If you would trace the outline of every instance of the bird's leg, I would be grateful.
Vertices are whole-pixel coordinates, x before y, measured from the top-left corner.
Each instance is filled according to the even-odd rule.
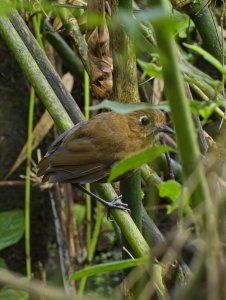
[[[117,202],[118,199],[119,201],[122,197],[122,195],[116,196],[113,200],[108,202],[97,195],[88,190],[80,184],[75,183],[72,185],[74,185],[85,193],[92,197],[103,204],[104,205],[109,209],[114,208],[120,209],[129,213],[130,213],[130,208],[129,210],[128,205],[127,203]]]
[[[173,167],[171,161],[171,159],[168,151],[167,153],[166,151],[165,155],[169,170],[169,178],[173,180],[175,180],[174,172],[173,171]],[[161,135],[160,134],[159,139],[161,144],[164,145],[165,145],[165,141],[163,136]]]

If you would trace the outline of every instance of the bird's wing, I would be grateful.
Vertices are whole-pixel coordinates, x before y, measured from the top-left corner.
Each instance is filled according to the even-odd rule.
[[[111,112],[111,123],[108,119],[109,113],[104,113],[106,114],[97,115],[96,118],[84,124],[79,124],[68,131],[59,136],[53,144],[45,156],[38,165],[38,176],[44,175],[43,181],[49,180],[50,182],[65,181],[87,183],[101,180],[109,175],[112,164],[117,160],[124,156],[123,150],[126,138],[123,134],[119,135],[120,129],[118,126],[124,126],[119,122],[115,123]],[[115,153],[120,153],[120,157],[116,157]]]
[[[92,183],[100,180],[108,176],[109,174],[108,170],[105,169],[104,166],[100,165],[88,165],[84,166],[75,166],[77,167],[71,166],[72,167],[67,166],[63,168],[59,167],[48,168],[43,178],[43,182],[49,181],[50,182],[71,182],[83,184],[86,183]]]
[[[81,125],[73,128],[59,136],[50,148],[45,156],[38,165],[38,169],[37,176],[43,176],[43,182],[49,181],[50,182],[66,182],[89,183],[101,180],[109,175],[109,159],[105,160],[105,157],[99,153],[102,149],[98,149],[102,142],[98,140],[98,139],[92,131],[81,130]],[[90,133],[93,138],[89,137]]]

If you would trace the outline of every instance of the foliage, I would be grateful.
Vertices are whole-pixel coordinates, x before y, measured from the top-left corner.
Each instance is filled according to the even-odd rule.
[[[107,182],[111,182],[122,175],[141,166],[146,163],[149,163],[161,155],[161,154],[171,150],[171,148],[167,146],[162,145],[160,146],[154,146],[146,149],[130,157],[124,159],[119,162],[114,164],[112,168],[110,176]]]
[[[12,210],[14,211],[10,211],[2,212],[0,214],[0,250],[4,249],[18,242],[22,237],[24,233],[24,212],[20,210]]]
[[[28,293],[23,291],[10,288],[4,288],[0,290],[0,299],[9,300],[28,300],[29,298],[29,297]]]
[[[101,102],[101,103],[90,107],[90,111],[91,110],[108,109],[118,113],[125,114],[127,114],[134,111],[149,109],[159,109],[167,111],[169,111],[169,106],[167,102],[163,103],[162,101],[160,105],[155,105],[147,103],[142,103],[134,104],[136,103],[130,104],[126,104],[118,102],[114,102],[109,100],[105,100]]]
[[[0,35],[14,54],[25,75],[35,89],[38,97],[46,107],[60,131],[68,130],[74,122],[84,121],[84,117],[63,85],[55,70],[59,64],[62,70],[69,68],[76,80],[74,92],[76,101],[85,90],[86,98],[85,104],[80,100],[80,107],[85,107],[86,115],[107,109],[123,114],[142,109],[160,109],[166,114],[168,123],[175,128],[177,138],[163,136],[163,145],[155,145],[113,164],[108,183],[137,168],[142,168],[141,191],[128,185],[131,195],[144,195],[145,208],[142,216],[142,234],[128,213],[113,208],[110,212],[114,221],[112,226],[105,226],[102,207],[86,200],[86,207],[80,202],[81,194],[63,185],[59,189],[48,185],[53,212],[59,249],[62,280],[67,293],[72,290],[71,281],[78,280],[78,290],[81,294],[89,292],[89,277],[124,269],[128,291],[136,299],[195,299],[208,296],[210,300],[224,298],[220,282],[224,280],[226,260],[224,247],[225,233],[225,190],[226,182],[224,169],[225,161],[225,148],[224,135],[217,140],[215,132],[219,133],[225,126],[225,75],[223,35],[219,35],[215,17],[210,20],[211,8],[201,1],[192,4],[181,2],[176,11],[169,2],[161,1],[155,6],[149,1],[137,1],[138,9],[132,12],[132,1],[112,1],[112,8],[108,2],[101,6],[101,1],[67,1],[63,3],[44,1],[4,1],[0,8]],[[24,213],[20,210],[0,212],[0,250],[8,249],[20,240],[24,233]],[[130,62],[135,53],[137,66],[141,103],[121,103],[109,100],[117,87],[128,93],[131,82]],[[93,264],[97,252],[121,250],[122,244],[130,259]],[[38,42],[45,50],[52,45],[58,53],[58,60],[54,68],[49,62],[46,55],[31,37],[28,27],[32,29]],[[4,286],[0,292],[0,299],[28,299],[28,293]],[[118,186],[96,184],[94,188],[100,196],[109,201],[113,199]],[[29,215],[31,203],[26,204],[26,259],[34,260],[29,251],[30,243],[29,237],[30,231]],[[116,83],[117,72],[116,63],[128,66],[122,71],[126,83]],[[164,238],[151,218],[146,213],[145,209],[157,211],[156,220],[165,234]],[[30,167],[31,158],[28,154],[27,174],[33,175],[26,178],[27,182],[34,180],[36,185],[40,184]],[[150,168],[153,161],[161,156],[163,162],[155,171]],[[103,237],[114,228],[117,234],[113,239]],[[114,41],[125,36],[124,43],[114,48]],[[0,258],[0,268],[7,268],[8,261]],[[20,11],[28,26],[19,20],[16,10]],[[86,71],[85,83],[80,79],[83,67]],[[101,282],[103,288],[110,288],[110,283]],[[223,30],[223,13],[218,20]],[[48,132],[40,132],[40,142]],[[54,32],[56,40],[47,39]],[[214,36],[215,51],[210,42]],[[63,53],[67,47],[70,59]],[[29,125],[31,138],[32,119],[30,118]],[[174,166],[178,166],[182,172],[176,172]],[[121,246],[115,244],[116,236]],[[147,260],[146,255],[150,252],[151,258]],[[89,83],[92,93],[89,97]],[[191,278],[189,268],[194,274]]]
[[[114,271],[121,270],[138,266],[143,264],[148,261],[147,260],[143,258],[141,258],[137,259],[123,260],[120,261],[102,264],[98,265],[94,265],[90,267],[85,268],[80,271],[75,272],[77,273],[72,274],[69,280],[71,281],[80,279],[84,277],[96,275],[101,274],[108,272]]]

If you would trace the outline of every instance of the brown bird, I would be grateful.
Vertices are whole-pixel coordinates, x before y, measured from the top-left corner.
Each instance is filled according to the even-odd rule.
[[[67,182],[83,184],[87,183],[91,183],[99,181],[104,182],[109,175],[113,164],[120,160],[132,155],[149,146],[155,143],[160,132],[168,132],[172,133],[172,129],[165,125],[165,117],[162,111],[156,110],[141,110],[124,115],[113,112],[105,112],[97,115],[85,122],[79,123],[72,128],[60,135],[55,141],[38,165],[38,176],[43,176],[43,182]]]

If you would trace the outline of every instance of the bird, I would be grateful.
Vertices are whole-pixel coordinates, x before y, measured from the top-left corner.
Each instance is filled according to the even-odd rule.
[[[165,115],[162,111],[155,109],[137,110],[127,114],[122,114],[111,111],[98,114],[86,121],[82,121],[60,135],[53,143],[46,154],[37,165],[38,171],[36,176],[43,176],[42,182],[48,182],[52,183],[61,182],[68,182],[81,185],[82,184],[98,182],[106,182],[112,167],[115,163],[140,151],[158,142],[158,134],[162,132],[173,133],[172,129],[166,125]]]

